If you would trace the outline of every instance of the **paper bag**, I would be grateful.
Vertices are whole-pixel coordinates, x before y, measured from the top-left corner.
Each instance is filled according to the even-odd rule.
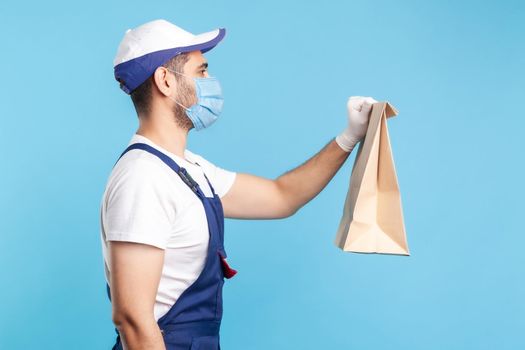
[[[336,235],[335,244],[344,251],[363,253],[372,253],[410,255],[408,249],[399,188],[387,128],[387,118],[397,115],[395,108],[386,101],[373,104],[366,136],[360,143],[352,170],[349,189],[345,202],[342,218]]]

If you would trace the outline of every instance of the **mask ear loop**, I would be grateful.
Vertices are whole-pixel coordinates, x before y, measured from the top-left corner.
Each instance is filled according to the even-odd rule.
[[[170,97],[174,102],[186,110],[189,111],[189,108],[186,107],[178,102],[174,99]]]
[[[166,67],[165,67],[167,70],[172,72],[183,76],[187,76],[187,75],[171,69]]]
[[[176,100],[170,96],[168,97],[171,99],[177,104],[183,108],[187,111],[189,111],[189,108],[188,108],[181,104]],[[166,67],[163,67],[167,69],[167,70],[180,75],[186,76],[185,74],[181,73]]]

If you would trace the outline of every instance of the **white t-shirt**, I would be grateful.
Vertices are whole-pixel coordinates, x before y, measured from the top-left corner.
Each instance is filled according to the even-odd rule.
[[[113,168],[108,180],[101,203],[101,239],[106,281],[109,285],[110,277],[108,247],[107,241],[131,241],[155,246],[165,250],[165,257],[154,309],[154,315],[157,320],[169,310],[184,290],[195,281],[203,269],[206,257],[209,239],[208,226],[205,211],[201,201],[176,173],[156,156],[146,151],[136,149],[127,152]],[[178,165],[185,168],[194,180],[198,182],[206,197],[213,197],[212,192],[203,174],[203,170],[219,197],[223,197],[232,186],[236,176],[236,172],[225,170],[213,164],[202,157],[186,149],[182,158],[166,150],[142,135],[134,134],[128,145],[138,142],[150,145],[172,158]]]

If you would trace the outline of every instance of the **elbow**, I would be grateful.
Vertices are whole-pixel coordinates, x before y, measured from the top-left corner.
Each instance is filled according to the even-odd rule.
[[[140,322],[141,318],[133,313],[126,311],[114,310],[112,314],[112,320],[114,324],[118,331],[123,333],[127,333],[133,330],[137,330],[141,327]]]
[[[288,211],[285,217],[286,218],[294,215],[299,211],[300,207],[301,206],[291,206]]]
[[[273,208],[278,208],[274,212],[274,218],[283,219],[292,216],[299,210],[301,206],[297,204],[297,202],[293,200],[294,198],[286,189],[282,183],[281,183],[278,178],[275,182],[279,193],[278,200],[278,204]]]
[[[285,203],[279,211],[278,218],[282,219],[290,217],[294,215],[298,211],[300,207],[291,203],[287,201],[282,201]]]
[[[112,321],[116,328],[120,331],[121,331],[121,329],[126,327],[130,324],[131,324],[133,319],[126,313],[118,311],[113,311],[112,316]]]

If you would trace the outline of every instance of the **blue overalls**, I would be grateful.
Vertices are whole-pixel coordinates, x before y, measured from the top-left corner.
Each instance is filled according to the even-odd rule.
[[[206,175],[204,175],[213,193],[213,197],[206,197],[198,184],[187,172],[185,168],[181,167],[171,158],[150,145],[143,143],[133,143],[121,155],[119,159],[127,152],[133,149],[140,149],[151,153],[158,157],[176,173],[202,201],[205,210],[209,231],[209,241],[205,265],[197,280],[184,291],[167,313],[157,321],[167,350],[220,350],[219,333],[223,310],[222,293],[224,278],[232,278],[237,271],[229,267],[225,259],[227,257],[224,247],[224,215],[221,200],[214,190]],[[115,328],[118,335],[112,350],[121,350],[122,346],[119,331]],[[111,302],[110,286],[106,283],[108,297]]]

